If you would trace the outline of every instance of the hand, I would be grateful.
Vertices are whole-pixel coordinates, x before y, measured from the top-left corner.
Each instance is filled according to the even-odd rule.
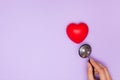
[[[88,61],[88,73],[87,71],[88,75],[88,80],[96,80],[95,77],[98,73],[99,76],[99,80],[112,80],[112,79],[108,71],[107,67],[106,67],[103,65],[99,63],[91,58],[90,60],[90,64]],[[94,67],[94,71],[92,67],[92,65]],[[93,70],[94,72],[96,74],[93,74]]]

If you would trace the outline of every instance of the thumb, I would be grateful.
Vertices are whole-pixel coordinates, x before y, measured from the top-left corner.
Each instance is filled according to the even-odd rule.
[[[88,68],[87,72],[88,76],[88,80],[94,80],[92,67],[90,63],[88,61]]]

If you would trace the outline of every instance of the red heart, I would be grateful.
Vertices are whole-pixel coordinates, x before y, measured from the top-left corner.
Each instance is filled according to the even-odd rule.
[[[66,32],[68,36],[73,42],[77,43],[81,43],[86,37],[88,33],[88,28],[87,24],[83,23],[75,24],[76,23],[72,23],[68,25],[66,31]]]

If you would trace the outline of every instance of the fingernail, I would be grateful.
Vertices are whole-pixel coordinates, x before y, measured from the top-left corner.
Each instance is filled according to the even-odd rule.
[[[88,67],[90,70],[91,67],[90,63],[88,61]]]
[[[90,58],[90,62],[94,61],[94,59],[92,58]]]

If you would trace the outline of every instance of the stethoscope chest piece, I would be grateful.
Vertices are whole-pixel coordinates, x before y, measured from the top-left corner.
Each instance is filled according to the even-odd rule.
[[[83,44],[82,47],[81,45],[78,51],[78,52],[80,56],[80,57],[85,58],[89,57],[91,53],[92,49],[90,45],[88,44]]]

